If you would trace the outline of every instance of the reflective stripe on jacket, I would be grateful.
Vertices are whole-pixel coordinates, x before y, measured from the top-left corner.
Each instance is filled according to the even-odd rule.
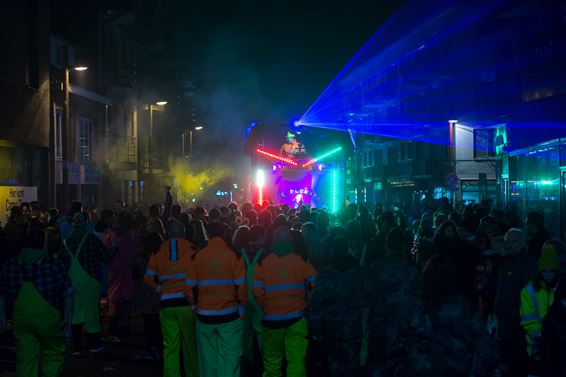
[[[525,330],[527,341],[529,355],[532,355],[532,346],[535,339],[541,335],[542,326],[542,322],[554,300],[554,290],[547,288],[543,281],[540,283],[541,287],[537,292],[535,289],[531,281],[521,290],[521,305],[520,309],[521,321],[521,327]]]
[[[192,287],[194,284],[190,277],[190,268],[195,252],[192,245],[189,241],[182,239],[173,239],[163,243],[157,253],[151,256],[148,265],[144,278],[150,286],[156,289],[161,296],[161,308],[176,306],[193,305],[193,300]]]
[[[264,310],[263,321],[279,321],[290,320],[302,317],[307,306],[306,286],[313,286],[315,281],[316,271],[310,263],[303,260],[298,254],[291,253],[279,258],[275,253],[271,253],[265,258],[261,264],[257,266],[254,272],[253,292],[258,302]]]
[[[213,237],[204,248],[197,253],[192,264],[191,275],[193,279],[192,284],[197,287],[198,292],[196,305],[198,314],[207,317],[234,315],[238,313],[243,314],[247,300],[245,272],[245,267],[243,262],[226,244],[221,237]]]

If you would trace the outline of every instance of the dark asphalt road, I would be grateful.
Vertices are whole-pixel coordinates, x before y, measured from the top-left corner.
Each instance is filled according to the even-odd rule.
[[[161,362],[144,359],[145,347],[142,331],[141,319],[135,317],[132,328],[132,335],[124,339],[119,343],[108,343],[106,350],[99,354],[94,355],[86,351],[79,357],[70,356],[70,347],[68,347],[68,355],[65,361],[63,375],[65,377],[122,377],[126,376],[147,377],[158,377],[162,375]],[[0,335],[0,377],[15,377],[16,359],[16,349],[15,340],[10,333]]]

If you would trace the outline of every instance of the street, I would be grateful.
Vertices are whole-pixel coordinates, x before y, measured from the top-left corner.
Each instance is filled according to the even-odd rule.
[[[107,349],[100,354],[94,356],[85,351],[81,357],[72,357],[68,351],[62,376],[87,377],[103,376],[108,377],[131,376],[161,376],[161,363],[156,361],[144,359],[145,347],[142,331],[143,327],[143,322],[140,317],[134,317],[132,324],[132,335],[119,343],[108,343]],[[10,332],[0,336],[0,377],[16,377],[16,349],[15,340]]]

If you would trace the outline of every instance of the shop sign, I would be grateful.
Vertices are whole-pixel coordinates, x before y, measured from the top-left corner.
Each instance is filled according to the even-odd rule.
[[[10,215],[10,211],[13,206],[20,206],[24,202],[37,201],[37,187],[15,186],[0,186],[0,220],[2,227],[6,224]]]

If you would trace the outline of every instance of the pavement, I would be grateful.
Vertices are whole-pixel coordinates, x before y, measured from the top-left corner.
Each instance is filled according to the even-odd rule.
[[[143,322],[141,318],[134,318],[132,322],[132,334],[118,342],[108,342],[105,350],[94,355],[87,351],[80,356],[71,356],[69,346],[63,370],[62,377],[122,377],[126,376],[147,377],[158,377],[162,375],[161,361],[155,360],[149,360],[145,358],[145,344],[143,336]],[[8,332],[0,335],[0,377],[16,377],[16,343],[12,333]]]

